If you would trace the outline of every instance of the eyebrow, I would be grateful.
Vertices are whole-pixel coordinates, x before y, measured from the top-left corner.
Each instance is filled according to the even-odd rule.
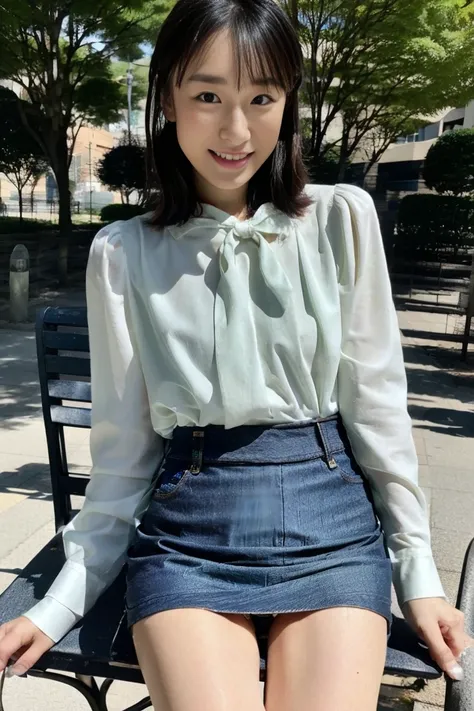
[[[214,75],[199,73],[194,74],[188,79],[188,83],[195,82],[219,85],[229,85],[225,77]],[[272,85],[283,89],[283,87],[279,81],[273,77],[262,77],[253,82],[255,86],[270,86]]]

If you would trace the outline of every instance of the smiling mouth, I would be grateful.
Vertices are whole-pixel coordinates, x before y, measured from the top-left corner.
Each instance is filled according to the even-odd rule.
[[[225,160],[238,162],[244,160],[254,154],[252,153],[242,153],[238,154],[222,153],[210,150],[210,152],[220,158]]]

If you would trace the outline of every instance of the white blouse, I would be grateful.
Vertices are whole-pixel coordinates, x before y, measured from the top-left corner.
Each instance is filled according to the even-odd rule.
[[[261,206],[252,219],[242,221],[206,203],[202,217],[190,219],[186,224],[155,231],[140,217],[114,223],[100,230],[92,243],[86,277],[92,377],[91,477],[82,509],[62,531],[67,561],[44,598],[24,614],[56,642],[89,610],[120,572],[135,529],[149,503],[164,449],[164,440],[172,437],[175,426],[219,424],[229,428],[245,424],[293,422],[341,413],[356,458],[370,482],[392,562],[393,580],[399,604],[415,598],[446,597],[432,555],[426,500],[418,484],[418,464],[407,407],[407,384],[399,331],[379,225],[373,201],[365,191],[349,185],[327,186],[308,185],[306,189],[314,202],[303,219],[290,219],[269,203]]]

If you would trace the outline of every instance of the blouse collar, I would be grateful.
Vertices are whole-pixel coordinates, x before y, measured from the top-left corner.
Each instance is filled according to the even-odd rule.
[[[216,231],[223,228],[226,232],[233,229],[241,238],[249,237],[251,232],[259,232],[265,234],[277,234],[279,238],[283,238],[289,233],[291,225],[291,219],[275,207],[273,203],[269,202],[261,205],[253,216],[246,220],[240,220],[236,217],[208,203],[200,203],[202,207],[202,215],[198,217],[192,217],[183,225],[172,225],[167,228],[174,239],[179,240],[197,229],[212,229]]]

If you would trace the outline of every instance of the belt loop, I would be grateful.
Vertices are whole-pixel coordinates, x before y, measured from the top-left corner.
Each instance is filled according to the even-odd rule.
[[[322,421],[317,421],[316,425],[320,435],[323,447],[325,459],[327,464],[330,469],[334,469],[338,466],[336,462],[332,456],[330,450],[322,425]]]
[[[193,433],[192,464],[190,470],[191,474],[196,475],[200,473],[202,465],[203,460],[204,438],[204,430],[194,430]]]

